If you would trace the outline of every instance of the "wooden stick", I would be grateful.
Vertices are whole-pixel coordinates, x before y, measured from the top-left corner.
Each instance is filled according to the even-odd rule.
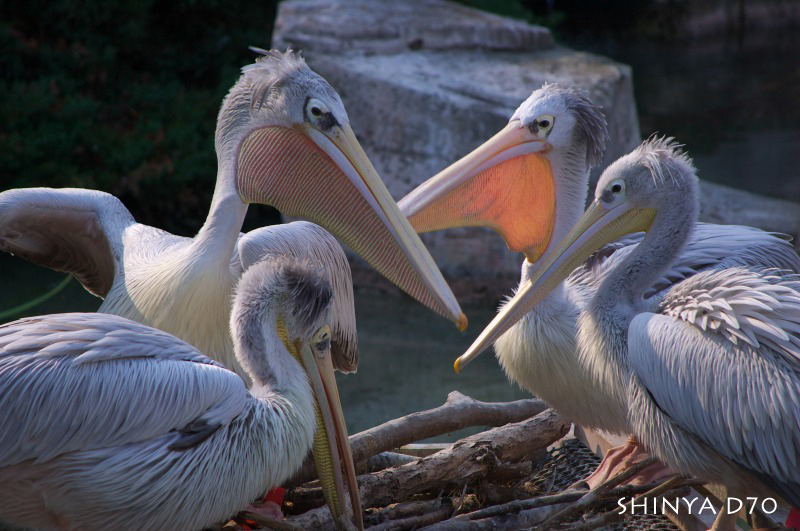
[[[631,478],[649,466],[657,462],[657,459],[652,456],[633,465],[629,468],[604,482],[592,490],[587,492],[581,499],[565,508],[561,511],[553,515],[542,524],[541,529],[553,529],[561,523],[571,518],[576,514],[584,512],[587,508],[598,500],[603,498],[610,490],[626,480]]]
[[[494,517],[475,520],[463,520],[454,518],[426,528],[426,531],[458,531],[467,530],[471,531],[492,530],[516,530],[533,526],[545,520],[550,516],[564,507],[564,503],[553,505],[548,505],[521,511],[517,513],[499,515]]]
[[[383,506],[433,488],[441,488],[447,485],[458,486],[484,478],[499,461],[512,462],[525,457],[531,452],[549,445],[562,437],[569,431],[570,423],[552,410],[548,410],[531,419],[482,432],[456,442],[450,448],[408,465],[359,477],[359,487],[365,507]]]
[[[417,494],[446,486],[458,486],[484,478],[500,462],[512,462],[523,458],[535,451],[548,446],[565,435],[569,429],[571,423],[550,409],[533,418],[480,433],[460,440],[447,449],[410,464],[357,477],[363,507],[381,507]],[[332,524],[326,506],[287,520],[292,524],[304,528],[319,528]]]
[[[411,514],[403,518],[387,520],[369,529],[376,531],[398,531],[425,527],[449,518],[453,512],[453,505],[452,501],[449,497],[435,500],[430,500],[424,510],[416,514]]]
[[[350,437],[354,463],[360,463],[379,453],[421,440],[472,426],[499,426],[524,420],[540,413],[547,408],[543,401],[530,399],[504,403],[487,403],[475,400],[456,391],[449,393],[446,403],[434,409],[415,413],[393,420]],[[300,470],[292,479],[286,482],[284,486],[288,488],[316,479],[317,475],[312,459],[307,458]]]
[[[365,518],[365,524],[369,526],[374,526],[389,520],[397,520],[419,515],[442,507],[442,498],[435,498],[431,499],[406,501],[395,503],[385,508],[377,510]]]
[[[387,452],[385,451],[373,456],[369,458],[367,466],[367,472],[371,473],[386,469],[405,465],[417,461],[419,458],[395,452]]]
[[[703,483],[695,481],[688,481],[684,478],[673,478],[662,483],[651,490],[635,498],[636,501],[653,497],[653,498],[658,499],[669,494],[680,496],[688,494],[690,484]],[[624,515],[620,510],[615,509],[580,523],[564,528],[564,531],[589,531],[601,528],[620,520],[624,519]],[[633,499],[628,505],[632,507]]]

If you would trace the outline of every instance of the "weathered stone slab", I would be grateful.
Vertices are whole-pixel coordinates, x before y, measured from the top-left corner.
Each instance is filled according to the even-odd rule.
[[[342,95],[355,133],[397,201],[422,182],[481,144],[503,127],[517,106],[544,82],[559,82],[584,88],[606,114],[611,137],[600,169],[640,144],[640,135],[629,67],[606,58],[553,45],[530,45],[547,30],[439,0],[431,1],[382,2],[331,0],[291,0],[280,3],[273,46],[301,49],[310,66],[326,78]],[[424,234],[423,239],[462,302],[477,293],[495,299],[516,284],[523,255],[510,252],[497,234],[483,228],[467,228]],[[753,194],[705,185],[703,218],[710,221],[750,224],[772,230],[796,233],[798,226],[791,204],[758,197],[759,213],[751,212],[755,202],[745,203]],[[417,39],[423,44],[410,46]]]
[[[743,225],[757,227],[764,230],[785,233],[795,237],[794,244],[796,249],[800,250],[798,238],[800,234],[800,204],[788,201],[771,198],[706,181],[701,181],[701,209],[700,220],[712,223]]]
[[[274,46],[281,47],[287,44],[316,52],[329,53],[355,52],[360,53],[399,53],[411,50],[484,49],[529,51],[553,47],[553,39],[549,30],[519,21],[489,14],[443,0],[380,2],[372,0],[298,0],[281,4],[275,28]]]

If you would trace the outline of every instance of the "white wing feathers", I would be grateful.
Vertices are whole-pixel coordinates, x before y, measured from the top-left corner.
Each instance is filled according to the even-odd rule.
[[[763,345],[791,356],[800,361],[800,276],[774,270],[755,270],[744,268],[731,268],[718,271],[702,272],[680,283],[669,290],[657,308],[658,312],[692,323],[701,330],[718,333],[736,345],[741,341],[756,349]]]
[[[199,426],[210,431],[228,423],[243,410],[249,396],[240,378],[173,336],[119,317],[103,314],[61,314],[20,320],[0,327],[0,407],[8,424],[0,432],[0,466],[7,466],[29,459],[43,461],[66,452],[116,446],[163,436],[165,447],[180,442],[186,431]]]
[[[103,192],[81,189],[24,188],[10,190],[0,193],[0,250],[12,253],[39,265],[70,273],[83,284],[85,288],[96,296],[105,297],[112,285],[123,258],[122,236],[124,229],[136,223],[130,213],[116,197]]]

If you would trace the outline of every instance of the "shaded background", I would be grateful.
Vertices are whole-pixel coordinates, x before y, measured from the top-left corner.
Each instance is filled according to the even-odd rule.
[[[21,2],[0,1],[0,169],[0,190],[23,186],[88,187],[118,195],[138,221],[190,237],[205,220],[215,178],[214,127],[220,102],[243,66],[255,58],[246,46],[269,47],[277,1],[172,0]],[[642,136],[658,131],[678,137],[693,155],[703,178],[775,197],[800,201],[800,180],[797,159],[800,148],[800,33],[792,17],[739,18],[743,0],[703,0],[699,5],[724,4],[730,16],[698,26],[698,16],[689,1],[653,0],[590,2],[575,0],[512,1],[464,0],[465,4],[550,27],[559,44],[606,55],[632,66]],[[462,376],[453,375],[450,364],[493,315],[493,307],[473,308],[469,332],[465,336],[406,297],[396,299],[357,290],[356,303],[362,362],[357,376],[340,379],[349,429],[356,431],[393,417],[440,404],[452,388],[485,400],[508,400],[526,395],[508,384],[492,356],[482,356]],[[0,254],[0,310],[37,296],[64,276]],[[27,314],[95,310],[100,303],[74,282],[46,305],[31,309]],[[249,209],[244,230],[280,221],[273,208],[255,205]],[[764,0],[755,3],[769,8],[798,2]]]
[[[185,235],[193,235],[203,222],[213,188],[216,167],[213,140],[216,113],[223,96],[238,77],[239,68],[254,59],[247,45],[269,47],[277,0],[255,2],[211,0],[153,0],[111,1],[0,2],[0,79],[3,97],[0,101],[0,187],[45,186],[77,186],[104,190],[119,197],[139,221]],[[657,131],[674,135],[688,146],[705,178],[776,197],[800,200],[800,178],[794,156],[800,145],[800,37],[795,20],[730,20],[698,34],[688,27],[692,13],[687,1],[624,0],[612,2],[585,2],[578,0],[463,0],[465,4],[551,27],[558,43],[603,54],[633,66],[635,89],[643,137]],[[278,221],[273,210],[253,207],[245,228]],[[729,5],[734,14],[744,0],[715,2]],[[764,5],[793,3],[762,0]]]

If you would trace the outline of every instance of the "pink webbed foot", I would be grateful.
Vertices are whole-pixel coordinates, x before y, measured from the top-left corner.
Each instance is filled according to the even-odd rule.
[[[262,528],[265,521],[279,521],[284,519],[281,507],[286,489],[278,487],[267,492],[263,498],[260,504],[248,505],[240,514],[236,519],[240,529],[247,530]]]
[[[588,477],[584,480],[592,489],[646,459],[651,457],[632,434],[625,444],[611,449],[607,452],[598,468]],[[621,484],[644,485],[663,480],[677,474],[660,462],[656,462]]]

